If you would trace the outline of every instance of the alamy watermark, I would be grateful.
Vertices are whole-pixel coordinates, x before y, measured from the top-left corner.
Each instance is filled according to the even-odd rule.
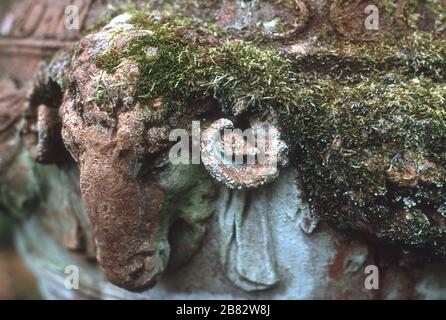
[[[64,25],[67,30],[79,30],[80,28],[79,15],[79,10],[78,6],[74,5],[69,5],[65,7],[65,10]]]
[[[70,290],[78,290],[79,288],[79,269],[77,266],[73,265],[69,265],[65,267],[64,273],[67,275],[64,282],[65,289]]]
[[[367,30],[379,30],[379,10],[377,6],[373,5],[369,5],[364,9],[364,13],[368,15],[364,21],[364,25]]]
[[[375,265],[367,265],[363,273],[367,275],[364,281],[364,287],[369,290],[378,290],[379,288],[379,270],[377,266]]]

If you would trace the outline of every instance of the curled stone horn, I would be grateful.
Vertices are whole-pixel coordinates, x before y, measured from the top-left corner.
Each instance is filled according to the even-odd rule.
[[[17,88],[13,81],[9,79],[0,79],[0,172],[6,169],[11,161],[19,150],[20,142],[20,134],[23,124],[22,118],[23,108],[23,90]]]
[[[233,123],[227,119],[220,119],[211,124],[209,128],[204,131],[202,137],[202,160],[206,168],[215,179],[221,182],[227,187],[231,189],[246,189],[259,187],[272,181],[279,176],[279,166],[285,166],[287,163],[286,153],[288,148],[286,144],[279,138],[279,134],[276,128],[267,123],[261,123],[257,122],[250,128],[244,131],[234,129]]]
[[[61,129],[61,124],[59,114],[59,108],[62,102],[65,70],[71,56],[64,52],[60,52],[50,63],[42,63],[34,79],[32,87],[28,93],[25,114],[26,119],[25,136],[25,142],[31,155],[36,161],[46,164],[63,162],[68,155],[63,144],[60,133]]]

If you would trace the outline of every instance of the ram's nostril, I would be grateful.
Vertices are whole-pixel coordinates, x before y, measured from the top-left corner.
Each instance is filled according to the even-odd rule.
[[[133,279],[138,279],[136,278],[140,277],[144,270],[144,263],[140,257],[139,257],[135,259],[129,267],[129,277]]]

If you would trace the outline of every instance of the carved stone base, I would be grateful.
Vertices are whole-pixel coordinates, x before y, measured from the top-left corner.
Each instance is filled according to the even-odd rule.
[[[398,269],[389,268],[380,274],[380,290],[368,290],[364,288],[365,270],[366,265],[377,263],[377,256],[374,249],[361,240],[346,237],[321,223],[312,233],[309,225],[307,208],[299,201],[299,189],[289,182],[296,178],[293,169],[287,169],[270,190],[279,196],[271,199],[269,220],[275,227],[268,236],[272,239],[271,257],[276,273],[277,283],[263,290],[248,292],[240,289],[240,283],[234,280],[233,273],[226,277],[226,271],[220,262],[220,241],[222,241],[221,222],[219,227],[218,215],[214,216],[203,247],[189,263],[175,272],[167,272],[155,287],[142,293],[133,293],[120,288],[104,280],[103,274],[96,263],[87,260],[82,256],[68,250],[54,240],[43,228],[36,216],[28,222],[16,233],[17,246],[27,264],[38,279],[40,289],[44,297],[50,299],[307,299],[320,298],[324,299],[343,298],[371,299],[434,298],[446,297],[446,286],[432,279],[441,279],[444,275],[446,268],[436,265],[432,265],[418,269],[415,274]],[[67,276],[64,271],[68,265],[77,265],[79,272],[79,290],[66,290],[64,283]],[[257,253],[250,256],[242,251],[238,258],[246,261],[229,260],[233,263],[250,262],[250,271],[264,268],[264,261],[254,260],[262,254]],[[252,249],[258,244],[251,243]]]

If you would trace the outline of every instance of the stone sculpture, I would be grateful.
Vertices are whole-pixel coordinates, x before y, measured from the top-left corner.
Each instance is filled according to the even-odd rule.
[[[424,3],[373,1],[380,11],[381,33],[363,28],[363,2],[335,1],[199,1],[170,1],[138,3],[133,7],[121,7],[99,19],[104,2],[79,0],[81,25],[102,21],[81,35],[62,29],[60,20],[41,26],[35,17],[49,14],[46,0],[13,5],[2,18],[0,47],[40,51],[30,68],[14,75],[12,67],[20,60],[6,51],[0,52],[0,67],[5,70],[0,85],[0,207],[23,220],[17,236],[18,247],[36,273],[47,270],[40,283],[46,296],[151,298],[196,297],[267,298],[378,298],[431,297],[444,294],[443,288],[429,287],[429,277],[443,277],[435,268],[446,256],[445,225],[445,162],[446,146],[444,9],[438,1]],[[264,160],[242,165],[227,158],[222,136],[224,129],[252,129],[256,138],[266,129]],[[176,142],[168,137],[172,129],[191,129],[192,121],[201,121],[201,164],[171,164],[168,153]],[[73,293],[62,288],[63,271],[45,267],[45,261],[83,266],[83,289]],[[260,147],[233,134],[230,151],[242,160],[259,154]],[[383,268],[380,292],[364,288],[364,267],[371,264]],[[39,236],[53,258],[34,244]],[[359,10],[352,20],[345,18]]]

